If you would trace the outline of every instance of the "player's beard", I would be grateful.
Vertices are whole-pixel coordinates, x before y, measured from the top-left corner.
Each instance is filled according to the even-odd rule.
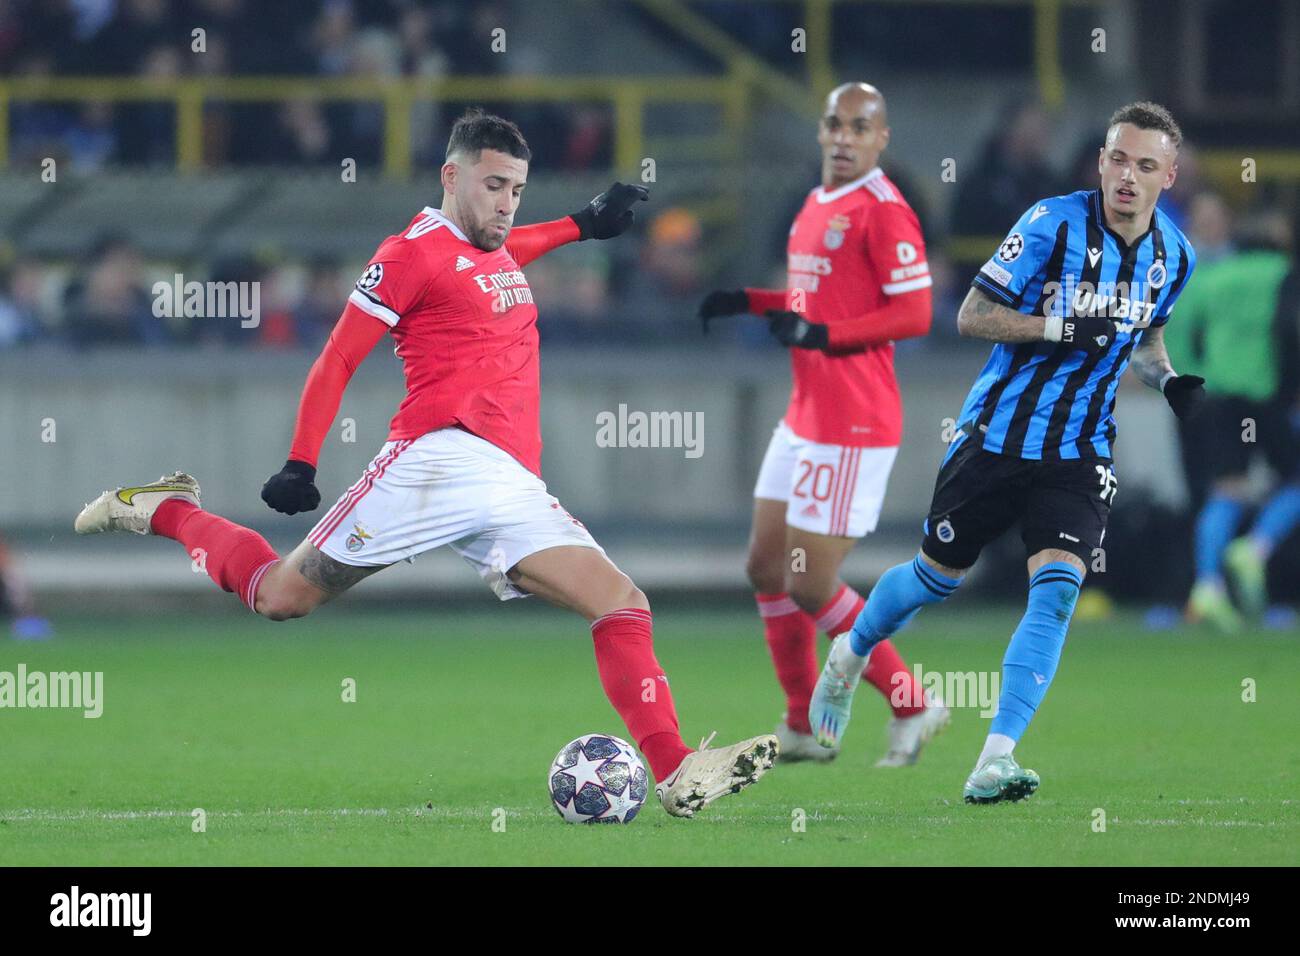
[[[504,233],[498,234],[493,228],[496,223],[483,224],[475,221],[468,228],[467,235],[472,245],[484,251],[495,251],[505,244],[511,227],[507,225]]]

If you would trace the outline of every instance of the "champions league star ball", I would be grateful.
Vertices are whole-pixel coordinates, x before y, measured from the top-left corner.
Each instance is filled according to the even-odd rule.
[[[635,750],[622,739],[606,734],[588,734],[572,741],[561,750],[551,765],[548,783],[553,806],[565,821],[571,823],[631,823],[641,808],[648,794],[648,774]]]

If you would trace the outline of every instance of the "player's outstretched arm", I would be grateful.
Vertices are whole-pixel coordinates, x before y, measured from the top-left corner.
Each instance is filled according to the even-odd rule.
[[[616,237],[630,227],[635,217],[632,207],[636,202],[648,200],[648,191],[645,187],[614,182],[608,190],[595,197],[582,210],[558,220],[518,227],[512,230],[506,245],[507,250],[521,267],[563,244],[593,238],[602,240]]]
[[[293,439],[286,465],[263,485],[261,497],[273,510],[290,515],[313,510],[319,505],[320,495],[314,483],[319,452],[337,413],[344,392],[355,370],[387,330],[387,325],[350,303],[344,311],[308,375],[299,404]]]
[[[1162,392],[1178,418],[1186,418],[1193,414],[1205,398],[1204,379],[1194,375],[1179,375],[1175,372],[1169,359],[1163,337],[1163,326],[1147,328],[1139,345],[1134,351],[1130,366],[1143,384]]]

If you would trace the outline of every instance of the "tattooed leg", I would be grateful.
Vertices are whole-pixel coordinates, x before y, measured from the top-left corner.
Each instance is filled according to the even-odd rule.
[[[324,554],[308,541],[303,541],[291,554],[269,569],[258,587],[255,602],[257,613],[277,621],[304,616],[368,576],[380,570],[382,566],[361,567],[344,564]]]

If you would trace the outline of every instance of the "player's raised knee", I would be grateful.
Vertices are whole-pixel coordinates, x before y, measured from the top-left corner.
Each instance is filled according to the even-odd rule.
[[[304,596],[272,588],[261,588],[255,599],[255,612],[271,621],[284,621],[305,616],[313,610],[315,604]]]

